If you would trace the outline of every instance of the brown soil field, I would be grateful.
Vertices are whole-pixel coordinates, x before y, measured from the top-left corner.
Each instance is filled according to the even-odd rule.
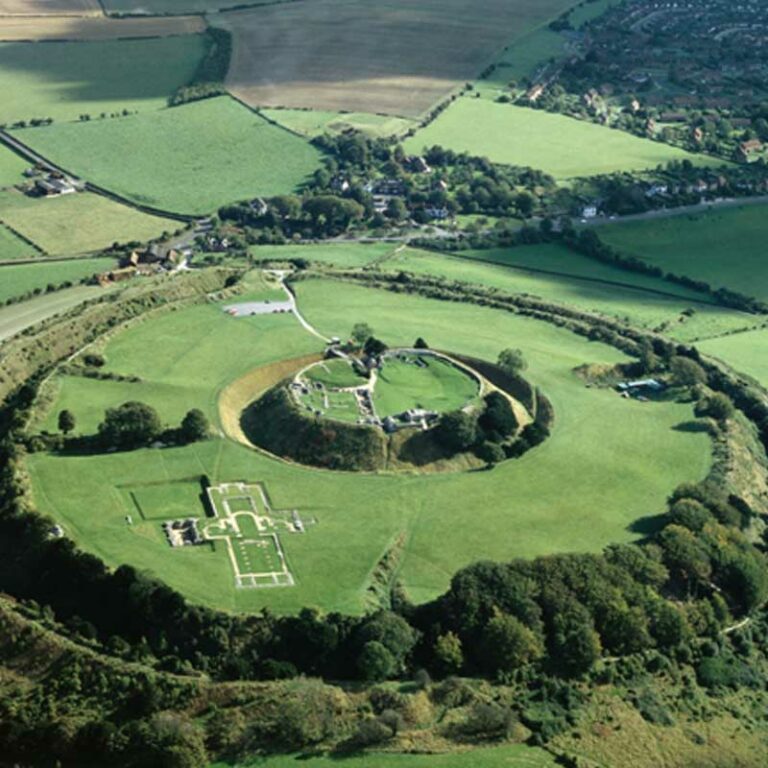
[[[126,38],[158,37],[199,33],[205,30],[205,24],[201,17],[193,16],[185,17],[116,19],[103,17],[80,17],[62,16],[32,17],[8,16],[0,18],[0,41],[73,40],[87,41]]]
[[[357,0],[308,0],[240,11],[222,13],[210,19],[212,23],[230,30],[234,37],[233,57],[227,82],[228,88],[239,98],[252,106],[306,107],[324,110],[369,112],[417,118],[458,85],[476,77],[508,45],[528,31],[552,19],[574,4],[574,0],[426,0],[417,4],[409,0],[386,0],[376,3]]]
[[[19,16],[60,15],[85,16],[102,16],[102,10],[98,0],[0,0],[0,16],[10,15]]]

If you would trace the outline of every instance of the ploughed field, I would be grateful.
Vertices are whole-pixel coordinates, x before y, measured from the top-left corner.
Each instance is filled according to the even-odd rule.
[[[318,470],[286,463],[220,436],[185,447],[146,449],[119,454],[67,455],[33,454],[28,461],[37,505],[60,522],[68,535],[112,565],[126,562],[150,571],[197,602],[232,610],[256,610],[265,605],[282,612],[313,604],[328,610],[363,611],[372,571],[388,549],[402,541],[400,577],[414,601],[428,600],[444,589],[457,568],[479,559],[505,560],[557,551],[597,551],[610,542],[631,541],[651,530],[668,494],[678,483],[703,479],[710,465],[710,439],[700,431],[686,428],[693,417],[691,405],[667,402],[645,403],[621,398],[611,391],[585,387],[573,368],[586,363],[616,363],[625,358],[615,350],[540,321],[473,305],[442,302],[315,278],[296,284],[298,303],[306,318],[324,334],[345,336],[356,322],[365,321],[390,346],[409,346],[421,335],[432,347],[493,361],[506,346],[521,347],[529,364],[526,377],[550,397],[556,413],[552,437],[520,459],[503,462],[492,471],[410,475],[364,474]],[[114,334],[100,350],[108,361],[101,371],[122,376],[123,380],[100,380],[73,375],[52,378],[37,425],[55,432],[57,411],[68,407],[76,416],[78,433],[93,434],[107,408],[134,399],[154,405],[167,425],[177,424],[188,408],[199,407],[219,426],[219,395],[225,386],[255,368],[323,352],[317,338],[306,332],[290,314],[232,318],[219,305],[207,304],[162,314]],[[186,493],[183,505],[139,516],[124,489],[149,488],[161,500],[179,483],[196,482],[204,474],[215,484],[236,481],[263,485],[273,510],[291,510],[312,523],[303,534],[279,535],[295,586],[270,589],[235,588],[230,560],[223,544],[171,549],[164,537],[161,522],[175,516],[202,518],[205,509]]]
[[[381,3],[361,3],[356,0],[313,0],[307,3],[278,3],[217,15],[213,23],[233,31],[233,57],[226,85],[239,98],[254,106],[307,107],[322,110],[371,112],[408,117],[419,116],[457,86],[475,78],[504,47],[533,28],[551,20],[573,4],[571,0],[481,0],[471,4],[457,0],[430,0],[416,4],[405,0],[391,0]]]

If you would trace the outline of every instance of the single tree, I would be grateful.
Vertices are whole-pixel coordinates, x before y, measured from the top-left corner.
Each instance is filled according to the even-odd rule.
[[[74,415],[71,411],[64,409],[58,414],[58,427],[61,432],[66,435],[73,431],[76,425],[76,420]]]
[[[706,373],[702,367],[696,362],[687,357],[677,356],[670,361],[670,371],[675,385],[682,386],[692,386],[705,383],[707,379]]]
[[[418,337],[414,344],[414,349],[428,349],[429,347],[427,343],[423,337]]]
[[[157,438],[162,430],[162,425],[156,411],[150,406],[140,402],[131,401],[114,408],[107,409],[104,421],[99,425],[98,432],[104,444],[109,447],[128,449],[147,445]]]
[[[391,652],[380,642],[374,640],[365,643],[357,660],[357,668],[362,678],[368,681],[383,681],[394,675],[396,671],[396,662]]]
[[[485,628],[482,641],[483,655],[486,664],[490,671],[511,672],[521,666],[539,659],[544,653],[543,645],[540,639],[533,631],[514,616],[497,611],[495,616],[491,619]]]
[[[203,440],[209,436],[210,426],[208,419],[202,411],[198,409],[191,409],[184,417],[181,423],[181,434],[184,440],[188,442],[193,442]]]
[[[508,348],[500,352],[497,363],[502,370],[509,375],[516,375],[525,370],[527,366],[521,350]]]
[[[460,671],[464,663],[464,657],[460,638],[454,633],[450,631],[439,636],[435,642],[434,651],[434,657],[439,672],[449,675],[454,674]]]
[[[370,325],[363,322],[359,322],[354,325],[351,332],[351,338],[358,346],[362,346],[370,337],[372,337],[374,332]]]

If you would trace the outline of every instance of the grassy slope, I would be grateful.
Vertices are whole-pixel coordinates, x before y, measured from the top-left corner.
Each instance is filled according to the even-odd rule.
[[[78,124],[62,124],[16,132],[20,138],[67,169],[137,202],[172,211],[190,214],[210,213],[223,204],[259,195],[266,196],[293,192],[319,165],[320,154],[305,141],[269,123],[228,97],[219,97],[160,111],[118,119]],[[121,148],[119,158],[115,156],[115,147]]]
[[[94,120],[103,112],[108,114],[126,109],[131,111],[155,109],[165,106],[167,98],[179,87],[189,82],[204,51],[203,36],[196,35],[142,40],[128,40],[104,42],[86,42],[14,43],[0,44],[0,92],[4,93],[0,106],[0,124],[36,118],[53,118],[56,122],[76,120],[83,114],[90,114]]]
[[[662,281],[649,280],[593,262],[551,246],[537,246],[500,251],[478,251],[467,255],[474,258],[449,257],[412,249],[408,249],[382,263],[385,269],[438,275],[446,278],[498,288],[509,292],[524,293],[623,319],[651,329],[666,325],[666,332],[683,342],[754,326],[759,318],[717,306],[698,303],[690,298],[691,294],[677,298],[621,286],[591,282],[577,277],[625,281],[645,287],[654,287],[660,291],[679,290]],[[500,265],[477,263],[476,258],[498,259],[502,263],[508,259],[529,266],[543,261],[550,268],[559,265],[577,278],[535,273]],[[681,312],[693,306],[697,310],[691,318],[685,317]]]
[[[4,146],[0,146],[0,188],[11,186],[23,181],[22,173],[30,165],[25,160]]]
[[[710,354],[723,360],[737,370],[747,374],[758,380],[763,386],[768,387],[768,330],[764,329],[710,340],[698,345],[702,352]]]
[[[36,454],[29,461],[38,505],[61,520],[69,533],[110,564],[125,562],[149,569],[197,601],[231,609],[253,610],[265,604],[283,612],[307,605],[350,611],[362,610],[368,573],[394,539],[405,531],[407,540],[402,576],[414,599],[423,600],[443,590],[455,569],[480,557],[504,559],[562,550],[596,550],[609,542],[635,539],[634,521],[662,510],[667,493],[680,482],[705,476],[709,462],[708,438],[673,428],[692,417],[688,405],[630,403],[609,392],[585,388],[571,370],[583,362],[613,362],[623,359],[616,351],[537,321],[481,308],[430,301],[323,281],[299,284],[299,300],[309,319],[327,334],[345,334],[355,321],[367,320],[389,344],[408,344],[421,334],[433,345],[492,359],[512,340],[527,353],[531,379],[551,396],[558,416],[553,437],[542,447],[489,473],[398,476],[333,473],[287,465],[220,438],[185,448],[66,458]],[[135,396],[157,406],[166,422],[175,421],[186,408],[196,404],[216,419],[216,394],[222,385],[258,364],[319,349],[317,343],[287,316],[232,319],[211,305],[175,312],[116,335],[106,348],[109,371],[141,374],[143,383],[131,385],[104,384],[104,396],[93,391],[102,385],[81,379],[64,379],[61,399],[49,409],[54,414],[62,403],[71,403],[80,424],[89,429],[101,418],[103,407]],[[294,590],[235,590],[224,551],[190,550],[169,553],[158,526],[150,523],[126,527],[123,516],[129,512],[115,488],[119,485],[185,478],[206,473],[216,480],[264,481],[277,508],[296,508],[320,521],[307,535],[282,537],[289,562],[299,584]]]
[[[0,341],[16,334],[28,327],[69,309],[86,300],[99,297],[105,293],[105,289],[94,286],[76,286],[50,295],[43,295],[22,303],[0,308]]]
[[[717,162],[707,157],[694,155],[666,145],[572,118],[531,109],[492,102],[486,99],[463,97],[450,106],[430,125],[405,142],[406,151],[419,153],[427,146],[438,145],[458,151],[466,151],[473,155],[485,156],[495,162],[542,169],[560,180],[625,170],[646,170],[671,160],[688,158],[696,165],[713,165]]]
[[[707,213],[643,221],[606,225],[600,229],[600,235],[607,243],[656,265],[669,272],[703,280],[716,288],[725,287],[768,302],[768,273],[765,256],[765,243],[768,236],[768,205],[747,205],[742,207],[713,210]]]
[[[65,281],[77,282],[82,278],[108,270],[115,265],[115,259],[107,258],[85,259],[45,264],[25,264],[4,266],[0,267],[0,301],[27,293],[38,288],[44,290],[48,284],[59,284]]]
[[[145,241],[157,237],[165,231],[173,231],[180,226],[177,222],[145,214],[92,193],[78,193],[55,198],[32,198],[13,190],[0,192],[0,219],[32,241],[49,255],[66,255],[96,251],[110,246],[115,242]]]

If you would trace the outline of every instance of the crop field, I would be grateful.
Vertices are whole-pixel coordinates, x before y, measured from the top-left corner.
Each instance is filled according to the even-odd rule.
[[[173,231],[179,227],[177,222],[145,214],[93,193],[77,193],[54,198],[31,198],[15,190],[0,192],[0,221],[4,222],[33,242],[49,255],[71,255],[96,251],[110,246],[115,242],[145,241],[159,236],[165,231]]]
[[[287,3],[223,14],[214,23],[231,30],[234,36],[233,58],[226,85],[241,99],[254,106],[310,108],[326,111],[366,112],[416,118],[465,81],[474,79],[495,57],[505,45],[558,15],[572,4],[571,0],[519,0],[513,4],[502,0],[481,0],[472,4],[455,0],[431,0],[416,7],[407,0],[393,0],[385,4],[361,4],[352,0],[314,0],[310,3]]]
[[[271,196],[295,191],[319,165],[320,153],[307,142],[268,122],[228,97],[220,97],[173,108],[111,120],[33,128],[15,132],[21,140],[74,173],[136,202],[169,211],[190,214],[210,213],[224,204],[256,196]],[[121,147],[121,153],[116,156],[115,147]]]
[[[523,768],[553,768],[556,764],[552,755],[542,749],[520,744],[512,744],[501,746],[472,749],[470,753],[423,754],[377,753],[366,752],[365,755],[345,757],[343,761],[345,768],[432,768],[439,759],[440,768]],[[208,768],[296,768],[300,765],[304,768],[331,768],[339,763],[336,757],[300,755],[302,756],[279,756],[260,758],[252,762],[239,763],[233,766],[228,763],[215,763]]]
[[[473,155],[484,156],[497,163],[541,169],[560,180],[624,171],[647,170],[672,160],[688,159],[696,165],[717,165],[722,163],[704,155],[695,155],[662,143],[636,137],[626,133],[569,117],[528,108],[492,102],[487,99],[462,97],[445,110],[435,121],[404,142],[405,151],[418,154],[426,147],[438,145],[460,152],[465,151]]]
[[[768,330],[764,328],[759,330],[724,337],[706,341],[698,345],[702,352],[721,359],[738,371],[749,375],[761,383],[764,387],[768,387]]]
[[[39,251],[18,236],[12,231],[0,223],[0,261],[28,258],[32,258],[39,255]]]
[[[25,160],[4,146],[0,146],[0,188],[12,186],[23,181],[23,171],[30,166]]]
[[[0,92],[4,93],[0,106],[0,123],[9,123],[37,118],[52,118],[56,121],[73,121],[88,113],[94,121],[102,114],[111,115],[124,109],[144,111],[166,106],[167,98],[178,88],[191,80],[198,62],[204,51],[204,38],[200,34],[156,39],[97,42],[53,42],[42,45],[31,43],[0,43]]]
[[[159,14],[202,13],[245,4],[258,4],[259,1],[244,3],[239,0],[103,0],[103,5],[106,12],[110,14],[130,13],[135,14]]]
[[[692,419],[691,405],[626,401],[610,391],[586,388],[572,369],[587,362],[613,363],[624,358],[613,349],[535,320],[475,306],[439,302],[323,280],[311,280],[297,284],[299,305],[310,322],[326,335],[346,335],[355,322],[366,321],[389,346],[409,345],[421,335],[433,346],[492,360],[511,342],[525,351],[530,381],[542,387],[555,406],[556,420],[552,438],[522,458],[499,465],[493,472],[420,475],[376,475],[330,472],[292,465],[220,437],[185,447],[82,456],[31,455],[28,461],[36,502],[85,547],[113,565],[125,562],[148,569],[198,602],[230,610],[255,610],[265,605],[282,612],[313,604],[328,610],[363,611],[370,572],[395,539],[407,534],[400,575],[412,599],[422,602],[444,589],[454,570],[481,557],[501,560],[562,550],[594,551],[613,541],[631,541],[651,529],[669,491],[682,481],[700,479],[709,471],[710,447],[707,435],[681,427]],[[138,383],[105,382],[69,376],[51,381],[50,406],[37,419],[50,429],[60,407],[72,408],[80,431],[88,434],[99,423],[105,407],[136,398],[155,406],[166,424],[174,424],[189,407],[200,407],[218,425],[217,396],[224,386],[251,369],[322,350],[318,342],[289,315],[232,318],[212,304],[172,312],[119,332],[99,349],[107,359],[105,371],[142,377]],[[234,589],[226,548],[190,547],[170,551],[155,522],[126,526],[127,504],[115,488],[206,475],[216,482],[263,483],[276,509],[296,509],[318,521],[309,535],[282,539],[296,586],[275,589]],[[89,501],[100,498],[98,512]]]
[[[103,14],[98,0],[0,0],[0,16],[12,15],[30,16],[45,15],[49,14],[54,15],[98,16]]]
[[[189,16],[117,19],[100,16],[82,16],[48,15],[46,16],[10,16],[0,17],[0,41],[9,42],[32,41],[84,41],[115,40],[121,38],[149,38],[179,35],[199,34],[205,30],[205,23],[201,16]]]
[[[724,287],[768,302],[768,274],[765,257],[765,245],[768,238],[768,206],[761,204],[716,209],[697,214],[607,225],[600,228],[599,233],[603,240],[624,252],[636,256],[669,272],[707,282],[714,288]]]
[[[49,284],[57,285],[67,281],[77,283],[83,278],[106,271],[115,266],[114,258],[107,258],[84,259],[47,263],[10,265],[0,267],[0,302],[29,293],[36,290],[44,292]],[[2,241],[0,237],[0,253],[2,253]]]
[[[582,310],[604,314],[650,329],[658,329],[680,341],[691,341],[753,327],[760,321],[758,317],[701,301],[701,295],[679,289],[663,281],[636,275],[594,262],[555,246],[528,246],[504,250],[493,250],[467,253],[468,258],[439,255],[413,249],[404,250],[383,263],[382,269],[427,274],[515,293],[523,293],[576,307]],[[550,275],[529,270],[533,264],[538,265],[542,262],[551,266],[562,265],[563,273],[556,269]],[[500,260],[500,265],[478,262],[477,257]],[[508,258],[513,266],[517,260],[521,267],[503,265]]]
[[[326,133],[339,133],[350,129],[362,132],[373,137],[384,137],[401,135],[417,125],[415,121],[391,116],[357,112],[337,112],[302,109],[267,109],[260,109],[261,114],[291,130],[311,138]]]

